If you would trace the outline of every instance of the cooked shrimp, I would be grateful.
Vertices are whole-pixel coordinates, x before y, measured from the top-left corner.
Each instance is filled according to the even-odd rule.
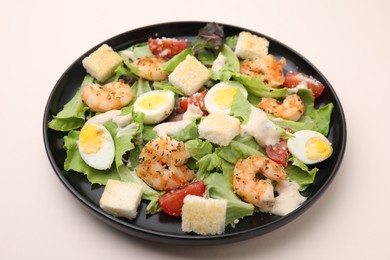
[[[241,73],[250,76],[263,76],[265,83],[273,87],[279,87],[284,84],[284,79],[283,68],[287,61],[283,57],[277,62],[273,55],[268,55],[261,58],[256,58],[249,60],[245,60],[241,63],[240,70]]]
[[[263,97],[258,105],[260,109],[261,109],[267,113],[271,114],[277,117],[282,118],[287,120],[296,121],[300,119],[304,112],[304,104],[301,98],[297,94],[289,95],[281,102],[273,98],[267,98]]]
[[[145,57],[139,58],[135,63],[139,71],[139,76],[145,79],[153,81],[160,81],[165,80],[168,76],[168,74],[164,72],[161,68],[164,63],[167,62],[163,58],[155,56],[147,56]]]
[[[194,172],[185,164],[190,157],[190,155],[186,148],[184,143],[175,140],[169,137],[157,137],[146,144],[141,152],[139,159],[139,164],[135,169],[135,171],[139,177],[143,180],[150,186],[158,190],[170,190],[175,189],[190,182],[195,176]]]
[[[120,109],[130,103],[133,97],[130,86],[122,81],[108,83],[102,86],[98,84],[93,84],[85,87],[82,91],[81,98],[87,106],[91,108],[91,110],[98,112],[106,112],[110,110],[116,109]]]
[[[253,155],[245,159],[238,160],[233,171],[233,189],[235,193],[245,201],[254,205],[261,209],[265,209],[273,205],[274,198],[274,189],[271,181],[273,180],[278,182],[286,178],[286,173],[283,167],[271,160],[263,156]],[[259,174],[266,178],[264,179],[257,178]]]

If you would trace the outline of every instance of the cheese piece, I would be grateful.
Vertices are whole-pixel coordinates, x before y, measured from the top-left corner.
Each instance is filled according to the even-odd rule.
[[[104,43],[102,46],[88,56],[88,57],[84,58],[82,62],[84,67],[88,73],[102,83],[114,75],[115,70],[120,64],[122,60],[119,54],[112,49],[111,47]]]
[[[199,124],[198,129],[199,137],[206,139],[211,142],[218,145],[223,146],[228,146],[234,137],[241,133],[240,122],[237,118],[230,116],[223,112],[217,112],[212,112]]]
[[[235,53],[239,58],[245,59],[249,59],[260,58],[265,56],[268,54],[268,50],[269,44],[268,40],[262,37],[255,35],[252,34],[248,32],[241,32],[238,37]]]
[[[143,186],[137,183],[123,182],[116,180],[109,179],[105,187],[104,191],[100,200],[100,206],[103,210],[112,215],[116,217],[122,217],[132,219],[137,216],[137,209],[140,204],[143,191]]]
[[[202,88],[205,83],[210,79],[209,72],[206,66],[205,66],[200,62],[193,56],[187,55],[185,60],[180,63],[168,77],[170,83],[188,97],[192,95]]]
[[[220,234],[224,233],[225,229],[227,201],[222,199],[214,199],[191,195],[187,195],[184,199],[184,203],[182,209],[182,230],[185,232],[194,232],[201,235],[213,235]]]

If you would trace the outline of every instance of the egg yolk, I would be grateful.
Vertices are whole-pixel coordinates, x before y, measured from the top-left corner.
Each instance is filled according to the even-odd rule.
[[[323,139],[324,138],[317,137],[313,137],[315,138],[310,138],[306,143],[305,148],[305,152],[308,159],[313,160],[317,160],[329,158],[333,151],[333,149],[328,141]]]
[[[104,141],[104,133],[98,129],[99,128],[95,125],[86,125],[80,130],[79,144],[83,152],[87,154],[92,154],[96,153],[102,148]]]
[[[215,92],[214,97],[214,103],[217,104],[218,108],[222,109],[226,109],[232,106],[233,100],[234,97],[238,90],[237,88],[223,88],[225,89],[221,89]]]
[[[168,102],[168,97],[164,95],[151,95],[145,97],[140,100],[139,104],[143,109],[150,110],[155,110],[162,106],[163,104]]]

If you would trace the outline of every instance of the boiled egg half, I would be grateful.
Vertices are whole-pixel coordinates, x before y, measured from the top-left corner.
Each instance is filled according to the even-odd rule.
[[[111,135],[108,131],[103,125],[99,124],[85,124],[81,130],[80,133],[78,144],[80,154],[85,163],[91,167],[96,169],[101,170],[109,169],[113,162],[115,155],[115,147],[113,139]]]
[[[292,154],[305,164],[314,164],[323,161],[331,156],[333,149],[330,142],[325,136],[318,132],[310,130],[302,130],[294,133],[292,137],[288,139],[287,143],[288,151]]]
[[[138,97],[134,104],[134,111],[138,112],[142,112],[145,116],[144,117],[144,124],[155,124],[160,122],[166,119],[172,112],[174,107],[175,101],[175,95],[172,91],[166,90],[155,90],[144,93]]]
[[[238,82],[234,82],[230,81],[231,82],[221,82],[213,86],[207,93],[204,100],[206,109],[209,113],[216,112],[223,112],[229,115],[234,97],[239,90],[246,99],[248,95],[248,93],[244,86]]]

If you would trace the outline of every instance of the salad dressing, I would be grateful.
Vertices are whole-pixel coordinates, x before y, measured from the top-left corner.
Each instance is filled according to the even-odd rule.
[[[280,138],[280,132],[276,127],[267,117],[264,111],[258,108],[252,106],[250,115],[247,123],[242,126],[243,133],[246,133],[254,137],[257,143],[259,143],[261,146],[272,145],[276,144]]]
[[[167,122],[156,125],[152,130],[156,131],[158,136],[162,137],[170,135],[176,135],[184,129],[190,124],[191,124],[193,119],[200,117],[204,114],[203,113],[198,106],[192,105],[194,104],[189,104],[187,111],[183,114],[183,119],[179,121],[173,122]]]
[[[303,197],[299,192],[300,185],[295,182],[284,180],[278,183],[274,190],[278,192],[278,196],[275,198],[273,207],[269,209],[269,213],[276,214],[274,215],[284,216],[296,209],[306,200],[306,197]]]
[[[121,114],[121,110],[111,110],[104,113],[91,117],[85,124],[104,124],[110,120],[111,120],[117,116],[118,116]]]
[[[220,52],[216,59],[213,63],[212,66],[212,70],[216,72],[220,71],[224,66],[226,62],[226,56],[225,56],[221,53]]]

